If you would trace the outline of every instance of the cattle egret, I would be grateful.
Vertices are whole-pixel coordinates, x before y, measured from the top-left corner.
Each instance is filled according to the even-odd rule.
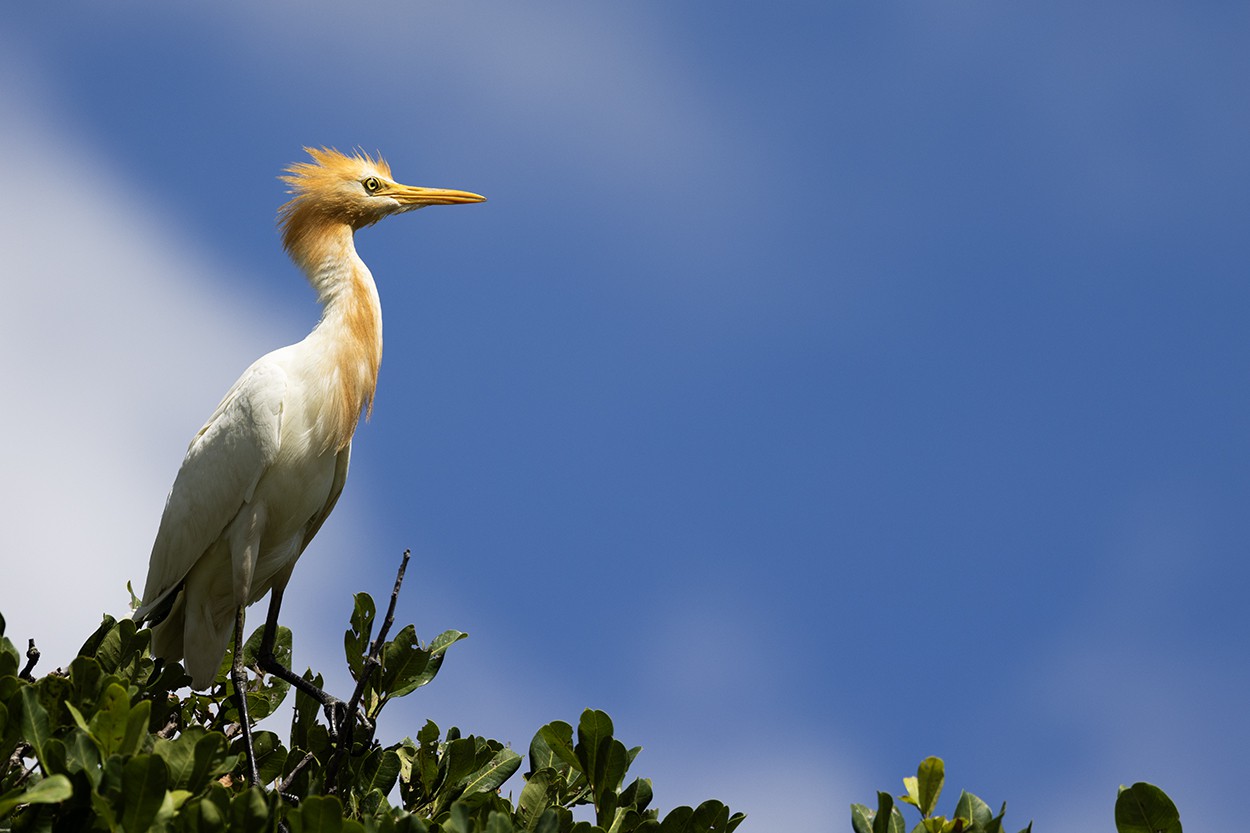
[[[298,559],[334,507],[346,480],[352,438],[361,413],[371,411],[382,351],[381,307],[374,279],[354,248],[354,232],[387,216],[428,206],[483,202],[484,197],[468,192],[396,184],[386,163],[361,152],[350,156],[331,149],[306,149],[313,161],[292,164],[283,178],[294,197],[278,210],[283,246],[314,287],[323,310],[320,321],[302,341],[264,355],[242,374],[192,441],[168,497],[152,550],[144,593],[133,619],[152,624],[152,654],[171,662],[182,659],[196,690],[212,684],[233,632],[235,657],[232,679],[238,694],[244,681],[241,654],[244,609],[272,591],[259,662],[262,668],[317,696],[328,711],[337,701],[276,662],[271,651],[283,592]],[[253,781],[257,775],[249,741],[248,750]]]

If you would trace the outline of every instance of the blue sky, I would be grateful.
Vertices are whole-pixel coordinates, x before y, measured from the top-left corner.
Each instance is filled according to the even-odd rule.
[[[1009,822],[1057,833],[1109,829],[1116,785],[1147,779],[1168,789],[1192,829],[1231,829],[1247,730],[1246,548],[1250,537],[1247,228],[1250,217],[1250,12],[1239,4],[1063,3],[1025,7],[978,2],[793,4],[377,3],[362,12],[328,4],[224,4],[205,11],[136,1],[121,8],[0,11],[0,210],[7,290],[0,344],[9,395],[0,605],[16,641],[34,635],[60,665],[103,611],[124,612],[126,579],[141,583],[162,502],[187,442],[233,379],[256,355],[300,338],[317,317],[311,292],[280,250],[272,215],[285,196],[275,176],[309,144],[382,151],[400,181],[483,192],[488,204],[423,211],[362,232],[356,241],[382,292],[387,344],[373,420],[357,434],[351,479],[339,509],[299,566],[284,611],[302,661],[333,665],[353,590],[385,593],[404,547],[417,555],[399,614],[428,639],[447,627],[469,631],[434,685],[392,708],[392,734],[413,733],[426,716],[525,746],[537,726],[592,706],[610,711],[665,808],[715,796],[751,814],[750,830],[849,830],[847,805],[893,788],[929,753],[946,757],[951,784],[1009,804]]]

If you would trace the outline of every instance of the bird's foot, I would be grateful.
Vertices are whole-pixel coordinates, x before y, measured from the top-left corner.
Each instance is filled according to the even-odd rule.
[[[333,743],[362,741],[361,734],[371,739],[375,726],[374,721],[370,719],[363,709],[357,708],[354,715],[351,713],[349,704],[332,696],[327,694],[323,706],[328,723],[330,737]]]
[[[323,703],[323,707],[328,723],[328,727],[331,740],[337,743],[347,729],[347,720],[348,710],[345,702],[331,695],[326,694]]]

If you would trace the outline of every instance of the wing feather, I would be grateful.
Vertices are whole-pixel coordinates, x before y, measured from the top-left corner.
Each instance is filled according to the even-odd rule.
[[[337,455],[334,477],[327,500],[321,511],[311,519],[305,532],[300,550],[301,554],[317,533],[334,508],[344,488],[349,468],[351,445],[350,441]]]
[[[278,456],[287,379],[285,371],[267,356],[257,361],[236,382],[192,442],[169,494],[152,551],[142,602],[133,618],[142,622],[179,586],[194,564],[223,533],[245,502],[250,500],[259,481]]]

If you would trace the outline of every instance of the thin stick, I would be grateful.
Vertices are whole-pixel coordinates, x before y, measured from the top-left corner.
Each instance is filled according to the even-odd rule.
[[[410,550],[406,549],[403,554],[385,617],[375,638],[370,645],[370,649],[354,691],[347,705],[344,726],[334,752],[327,767],[326,784],[328,794],[334,794],[336,790],[335,779],[343,758],[351,749],[354,730],[360,703],[369,680],[376,669],[381,665],[380,654],[390,628],[393,624],[396,605],[411,555]]]
[[[30,744],[23,742],[19,742],[18,746],[11,755],[5,768],[6,769],[16,766],[20,769],[25,769],[23,759],[28,756],[33,754],[34,750]],[[30,776],[34,769],[34,764],[32,764],[31,769],[26,771],[9,786],[15,787],[19,786]]]
[[[34,667],[37,663],[41,655],[40,651],[36,648],[34,639],[33,638],[28,641],[28,649],[26,653],[27,658],[27,662],[23,669],[19,672],[19,677],[29,682],[33,680],[31,672]]]
[[[377,636],[370,646],[370,658],[377,659],[381,646],[385,641],[385,637],[394,621],[394,615],[397,602],[411,553],[406,549],[403,554],[401,562],[393,589],[385,618]]]
[[[293,781],[308,764],[316,758],[312,752],[308,752],[301,760],[291,771],[286,778],[281,781],[277,787],[277,791],[289,800],[289,798],[286,794]]]

